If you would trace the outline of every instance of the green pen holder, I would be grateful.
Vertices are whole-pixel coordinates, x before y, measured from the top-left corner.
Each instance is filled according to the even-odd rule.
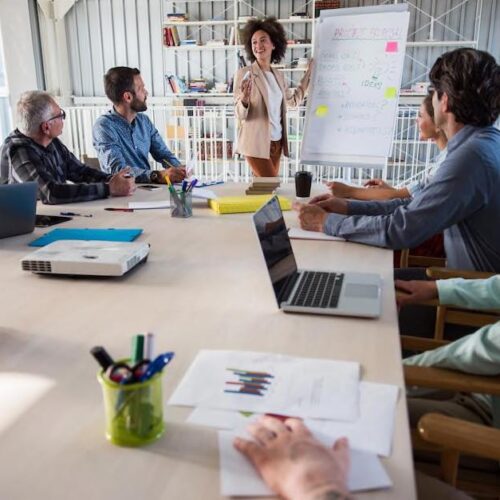
[[[170,198],[171,216],[179,218],[187,218],[193,216],[192,201],[192,192],[190,191],[185,192],[181,191],[176,191],[175,195],[170,191]]]
[[[108,379],[101,370],[97,375],[98,380],[102,388],[105,408],[106,430],[106,437],[113,444],[132,447],[145,445],[155,441],[164,433],[162,385],[162,372],[158,373],[146,382],[130,384],[118,384]]]

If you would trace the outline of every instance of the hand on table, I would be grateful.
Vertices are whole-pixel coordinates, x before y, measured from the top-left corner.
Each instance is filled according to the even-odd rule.
[[[337,213],[347,215],[347,201],[343,198],[339,198],[330,194],[326,193],[312,198],[309,202],[309,205],[316,206],[321,208],[327,212],[332,213]]]
[[[350,465],[350,460],[348,442],[345,438],[338,440],[331,449],[324,446],[312,436],[301,420],[289,418],[284,422],[269,416],[265,416],[249,427],[250,434],[255,438],[256,442],[249,441],[241,438],[236,438],[234,442],[235,448],[246,456],[252,463],[272,490],[285,499],[295,499],[306,500],[315,498],[328,492],[335,492],[342,498],[347,498],[348,494],[346,483]]]
[[[111,197],[112,196],[128,196],[132,195],[136,188],[135,179],[131,174],[131,170],[130,167],[126,167],[126,168],[115,174],[111,178],[108,184]]]
[[[317,205],[303,204],[296,202],[293,205],[293,209],[298,212],[298,217],[300,224],[301,228],[305,230],[321,232],[323,231],[324,223],[328,215],[328,213]]]
[[[437,286],[435,281],[414,280],[412,281],[396,280],[395,283],[396,289],[407,293],[405,295],[401,294],[397,296],[397,302],[399,307],[409,304],[420,302],[422,301],[434,299],[438,297],[438,293]]]

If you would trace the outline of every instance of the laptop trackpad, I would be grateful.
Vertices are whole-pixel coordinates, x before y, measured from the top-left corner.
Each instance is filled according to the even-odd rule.
[[[346,283],[344,294],[345,297],[357,298],[372,299],[376,299],[378,296],[378,286],[370,284],[364,284]]]

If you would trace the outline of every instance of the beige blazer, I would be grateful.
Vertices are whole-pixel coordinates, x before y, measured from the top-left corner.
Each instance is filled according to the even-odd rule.
[[[238,136],[236,152],[246,156],[269,159],[270,155],[271,129],[268,114],[268,94],[265,76],[256,61],[250,66],[240,68],[236,73],[234,79],[234,89],[235,111],[238,121]],[[295,107],[301,104],[305,96],[310,81],[310,67],[305,73],[298,87],[293,92],[288,89],[282,72],[272,68],[273,73],[283,94],[283,100],[281,109],[282,137],[283,154],[289,156],[286,123],[286,106]],[[241,83],[248,71],[253,82],[248,108],[244,106],[241,101],[242,96]]]

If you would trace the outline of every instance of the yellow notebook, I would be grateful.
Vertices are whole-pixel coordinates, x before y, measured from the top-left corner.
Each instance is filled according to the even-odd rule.
[[[250,196],[232,196],[220,197],[208,200],[209,205],[213,210],[219,214],[242,213],[254,212],[260,208],[265,203],[272,198],[272,195],[252,195]],[[285,197],[279,196],[278,199],[282,210],[291,210],[291,201]]]

